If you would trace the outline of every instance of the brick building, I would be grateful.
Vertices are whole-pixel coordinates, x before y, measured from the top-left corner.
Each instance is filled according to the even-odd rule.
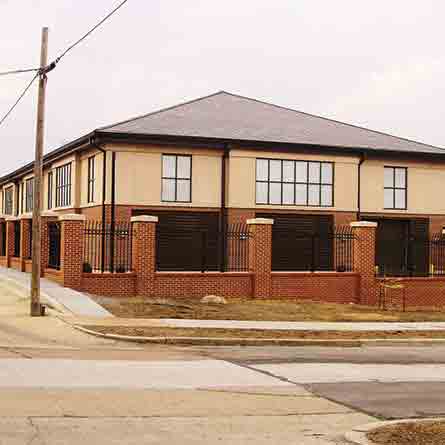
[[[191,231],[221,227],[258,217],[274,219],[273,232],[310,233],[324,234],[332,232],[334,226],[348,225],[352,221],[364,220],[377,222],[376,266],[390,268],[397,273],[405,272],[410,254],[404,240],[411,237],[426,238],[442,230],[445,223],[445,204],[438,193],[445,181],[445,151],[440,148],[300,112],[225,92],[219,93],[95,130],[47,154],[44,159],[43,208],[59,213],[80,213],[92,220],[129,222],[132,216],[153,215],[159,218],[159,227],[186,227]],[[33,196],[32,163],[0,178],[2,212],[4,216],[28,214],[32,210]],[[297,256],[289,264],[289,256],[280,259],[278,247],[273,256],[272,269],[302,270]],[[416,268],[420,274],[427,272],[428,264],[422,259],[427,253],[416,249]]]

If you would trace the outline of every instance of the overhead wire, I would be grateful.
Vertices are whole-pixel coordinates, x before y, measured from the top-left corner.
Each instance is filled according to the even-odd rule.
[[[17,100],[15,102],[9,109],[6,113],[0,120],[0,127],[3,123],[8,117],[19,103],[25,95],[35,80],[39,75],[38,71],[33,77],[19,96]]]
[[[31,68],[29,69],[23,69],[13,70],[2,72],[0,72],[0,76],[4,76],[8,75],[26,73],[31,72],[35,72],[39,71],[39,68]]]
[[[42,68],[35,68],[19,70],[15,70],[0,72],[0,76],[31,72],[37,72],[21,93],[15,102],[0,120],[0,126],[1,126],[25,95],[35,80],[39,75],[43,75],[55,68],[56,64],[70,51],[77,46],[119,10],[129,0],[123,0],[109,13],[86,33],[62,52],[55,60],[46,67]]]
[[[61,53],[55,60],[56,64],[57,63],[70,51],[79,44],[91,34],[106,21],[120,9],[129,0],[124,0],[100,21],[92,28],[80,38]]]

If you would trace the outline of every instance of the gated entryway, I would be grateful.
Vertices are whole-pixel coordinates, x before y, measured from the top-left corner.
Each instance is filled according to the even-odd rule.
[[[157,270],[164,271],[201,271],[203,267],[207,270],[218,270],[218,249],[219,213],[215,212],[150,211],[150,214],[158,217],[156,258]],[[148,212],[142,210],[141,215]],[[134,215],[140,213],[135,210]]]
[[[274,221],[272,232],[272,270],[279,271],[334,270],[334,223],[332,215],[315,215],[258,213],[256,216],[260,218],[272,218]]]
[[[421,218],[419,219],[390,219],[384,218],[378,219],[364,218],[367,220],[373,220],[378,222],[376,237],[376,262],[377,270],[379,275],[399,276],[427,276],[429,272],[429,257],[430,251],[429,228],[429,220]]]

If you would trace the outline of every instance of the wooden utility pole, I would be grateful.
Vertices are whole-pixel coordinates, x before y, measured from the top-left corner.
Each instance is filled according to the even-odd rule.
[[[40,65],[41,71],[39,75],[38,103],[36,133],[33,194],[32,242],[32,265],[31,288],[31,306],[30,310],[31,316],[42,316],[40,298],[41,248],[41,202],[42,180],[42,165],[44,138],[45,95],[47,77],[45,69],[47,65],[48,27],[42,28]]]

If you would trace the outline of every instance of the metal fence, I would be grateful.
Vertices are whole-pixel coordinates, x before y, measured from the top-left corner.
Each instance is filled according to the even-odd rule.
[[[60,270],[61,246],[61,230],[60,223],[56,222],[48,222],[48,243],[49,247],[48,266],[50,268]]]
[[[376,274],[381,277],[412,276],[445,276],[445,235],[441,233],[436,233],[427,238],[420,238],[409,236],[400,238],[384,239],[379,239],[377,245]]]
[[[353,251],[354,235],[352,229],[348,226],[337,226],[332,232],[318,233],[302,233],[297,231],[287,230],[274,230],[272,238],[272,270],[281,271],[332,271],[345,272],[353,270]]]
[[[247,225],[243,224],[227,225],[225,230],[219,231],[210,229],[194,231],[169,227],[163,228],[158,226],[157,231],[156,266],[158,271],[220,271],[224,272],[233,271],[249,271],[249,239],[253,236],[249,233]]]
[[[83,272],[111,272],[122,273],[132,271],[132,230],[131,223],[123,222],[119,222],[104,225],[100,222],[92,221],[88,221],[85,226],[84,235],[84,249]]]

